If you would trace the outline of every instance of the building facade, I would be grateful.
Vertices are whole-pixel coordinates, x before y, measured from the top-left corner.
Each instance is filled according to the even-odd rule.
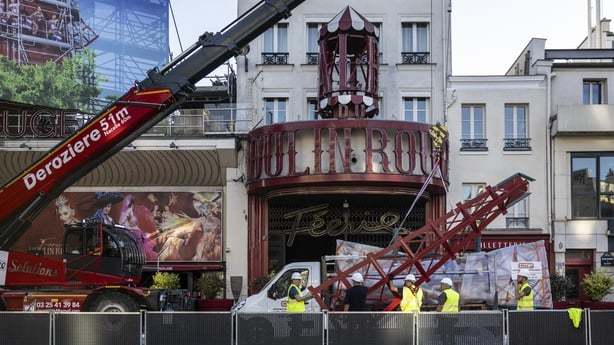
[[[386,6],[368,1],[353,1],[349,9],[347,1],[327,1],[315,0],[306,2],[297,8],[291,17],[282,21],[252,42],[248,54],[237,58],[238,100],[250,103],[257,113],[239,156],[245,157],[245,186],[237,186],[239,200],[247,203],[228,224],[234,241],[247,247],[232,247],[227,254],[228,275],[248,277],[250,282],[290,262],[303,261],[320,261],[322,256],[335,254],[339,241],[350,241],[382,247],[387,246],[395,229],[414,200],[417,204],[403,226],[414,229],[445,212],[445,190],[442,185],[447,179],[447,149],[443,150],[439,161],[433,161],[435,154],[427,131],[433,123],[444,123],[446,111],[444,93],[449,73],[449,1],[416,2],[398,1],[387,2]],[[366,53],[358,63],[352,49],[356,42],[348,39],[348,66],[337,68],[343,58],[327,60],[326,49],[341,49],[342,36],[355,37],[370,31],[371,24],[374,28],[372,36],[377,38],[377,56]],[[353,110],[333,111],[345,99],[358,107],[365,106],[365,114]],[[326,86],[327,71],[347,69],[349,76],[345,85],[344,76],[333,77],[330,85]],[[439,167],[443,173],[437,173],[423,195],[417,195],[430,173]],[[239,14],[251,7],[257,1],[239,0]],[[376,87],[378,94],[371,94],[371,86]],[[367,73],[367,69],[376,72],[377,77]]]
[[[493,185],[516,173],[522,173],[536,180],[529,185],[531,195],[512,207],[507,214],[496,219],[483,234],[481,240],[481,250],[490,250],[525,242],[544,240],[549,249],[550,235],[546,206],[547,194],[547,150],[546,81],[543,75],[519,76],[454,76],[450,78],[448,93],[449,104],[448,115],[448,125],[450,136],[450,191],[448,198],[452,203],[472,198],[487,185]]]

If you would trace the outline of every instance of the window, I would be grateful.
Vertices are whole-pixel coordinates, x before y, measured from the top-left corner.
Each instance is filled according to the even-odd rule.
[[[507,104],[504,111],[505,115],[505,127],[504,150],[511,151],[530,150],[527,125],[527,105],[517,105]]]
[[[264,47],[262,55],[263,59],[263,64],[288,64],[288,23],[279,23],[265,31],[264,36]]]
[[[464,183],[462,184],[463,190],[463,200],[469,200],[475,197],[480,193],[484,191],[485,185],[486,187],[485,183]]]
[[[528,203],[528,197],[509,208],[506,217],[506,228],[529,228]]]
[[[614,153],[604,153],[602,154],[577,154],[572,157],[572,165],[571,186],[572,216],[575,218],[614,218]],[[598,173],[598,181],[596,178]]]
[[[429,62],[429,51],[428,32],[429,27],[428,23],[402,23],[402,64],[424,64]]]
[[[286,297],[291,283],[291,277],[293,273],[297,272],[301,274],[303,281],[304,286],[309,286],[309,270],[306,268],[302,269],[293,269],[285,272],[269,289],[268,293],[269,297],[273,297],[275,299]]]
[[[584,80],[583,85],[583,104],[604,104],[603,98],[604,92],[603,88],[604,82],[603,80]]]
[[[320,31],[322,24],[316,23],[307,23],[307,47],[306,52],[307,64],[311,64],[313,65],[318,64],[319,54],[319,47],[318,43]]]
[[[307,101],[307,112],[308,116],[307,120],[317,120],[318,116],[317,111],[317,99],[313,98],[308,98]]]
[[[487,150],[485,135],[485,109],[484,105],[466,105],[462,105],[461,124],[462,124],[461,131],[461,150],[474,151],[483,151]]]
[[[70,230],[66,235],[64,241],[64,253],[70,255],[83,255],[83,236],[84,232],[81,230]]]
[[[428,43],[428,23],[402,23],[402,38],[403,42],[402,49],[403,52],[429,52]]]
[[[287,98],[264,98],[265,108],[265,121],[267,125],[278,123],[282,123],[286,121]]]
[[[404,117],[405,121],[417,122],[424,123],[428,123],[429,120],[428,115],[428,107],[429,99],[422,97],[419,98],[415,97],[411,97],[407,98],[404,98]]]

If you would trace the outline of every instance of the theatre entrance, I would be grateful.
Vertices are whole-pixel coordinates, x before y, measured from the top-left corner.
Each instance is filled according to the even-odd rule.
[[[321,257],[327,255],[335,255],[338,241],[347,241],[379,247],[386,247],[392,238],[394,232],[413,201],[413,196],[394,196],[349,194],[351,195],[308,195],[286,196],[269,199],[268,218],[269,270],[277,270],[287,263],[303,261],[320,261]],[[403,228],[416,229],[425,224],[425,200],[419,200],[414,209],[404,224]]]

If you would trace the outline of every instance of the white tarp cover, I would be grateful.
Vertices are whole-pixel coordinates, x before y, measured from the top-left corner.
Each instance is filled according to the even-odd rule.
[[[535,306],[539,308],[552,308],[552,303],[547,255],[543,240],[535,242],[512,246],[488,252],[465,253],[461,258],[449,261],[431,276],[431,280],[421,285],[425,293],[425,304],[436,304],[439,293],[439,283],[442,278],[449,277],[454,281],[455,288],[461,293],[461,304],[482,303],[497,306],[514,306],[516,303],[514,291],[516,284],[512,277],[512,266],[517,267],[518,263],[541,262],[541,279],[530,279],[529,283],[533,289]],[[338,240],[336,254],[340,256],[364,256],[368,253],[377,252],[382,248],[346,241]],[[401,259],[381,259],[379,263],[386,272],[390,272],[400,265]],[[379,279],[379,275],[372,267],[369,272],[361,271],[365,278],[365,284],[369,286]],[[337,270],[345,270],[362,259],[349,259],[337,260],[336,264]],[[406,269],[403,273],[395,277],[395,285],[401,286],[405,275],[409,273]],[[422,265],[429,268],[430,260],[424,260]],[[420,277],[418,271],[414,267],[411,272]],[[385,290],[385,296],[390,297],[389,293]]]

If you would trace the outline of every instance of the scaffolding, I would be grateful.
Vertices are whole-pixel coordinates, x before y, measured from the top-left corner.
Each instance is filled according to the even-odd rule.
[[[102,92],[101,97],[116,96],[121,95],[133,85],[135,80],[141,80],[149,69],[167,63],[169,55],[169,0],[80,0],[82,19],[100,35],[91,47],[96,55],[97,74],[103,77],[100,84]]]
[[[78,0],[0,0],[0,54],[20,64],[37,64],[49,61],[57,62],[64,57],[87,46],[96,39],[96,33],[81,19]]]

